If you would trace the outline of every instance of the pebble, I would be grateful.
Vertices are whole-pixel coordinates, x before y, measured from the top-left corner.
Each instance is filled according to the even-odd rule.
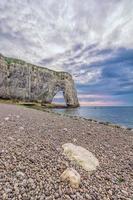
[[[63,131],[67,132],[69,130],[67,128],[63,128]]]
[[[20,126],[22,127],[19,127],[19,130],[24,130],[24,127]]]
[[[92,200],[91,196],[90,195],[86,193],[85,196],[86,200]]]
[[[5,117],[4,119],[5,121],[9,121],[9,117]]]
[[[25,175],[23,172],[19,171],[16,173],[17,178],[23,178]]]
[[[78,140],[75,138],[73,138],[73,142],[76,142]]]
[[[64,181],[69,181],[70,184],[72,188],[78,188],[80,184],[80,179],[81,179],[80,175],[75,169],[71,168],[67,168],[62,174],[61,176],[61,180]]]
[[[111,126],[107,126],[104,124],[100,124],[78,118],[76,120],[72,118],[57,115],[53,113],[49,113],[17,106],[0,104],[0,200],[49,200],[109,200],[121,200],[131,200],[133,188],[132,185],[132,146],[133,136],[130,131]],[[90,175],[81,168],[73,161],[69,161],[62,151],[62,144],[67,142],[71,143],[75,142],[78,146],[82,146],[96,155],[100,163],[99,168]],[[73,168],[78,172],[81,178],[79,188],[72,188],[69,181],[61,181],[60,176],[67,168]]]

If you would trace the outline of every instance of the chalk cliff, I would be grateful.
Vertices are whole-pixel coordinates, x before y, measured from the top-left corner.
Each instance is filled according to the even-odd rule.
[[[0,54],[0,98],[9,99],[16,99],[24,101],[29,101],[45,103],[51,103],[54,97],[59,91],[63,91],[64,98],[67,106],[74,107],[78,107],[79,105],[77,94],[72,76],[69,73],[65,72],[58,72],[34,65],[27,63],[26,62],[21,60],[4,57],[4,56]]]

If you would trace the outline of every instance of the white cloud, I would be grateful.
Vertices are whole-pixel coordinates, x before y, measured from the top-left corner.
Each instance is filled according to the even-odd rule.
[[[83,83],[95,80],[100,77],[101,71],[91,71],[84,75],[77,76],[82,69],[82,65],[89,64],[95,61],[100,61],[112,55],[95,55],[95,53],[98,49],[124,47],[129,48],[133,48],[133,1],[129,0],[120,0],[118,1],[114,0],[108,1],[104,0],[100,2],[97,0],[87,0],[83,1],[79,0],[58,0],[16,0],[0,0],[0,52],[6,55],[21,58],[33,63],[37,63],[46,58],[54,58],[53,62],[45,66],[50,68],[60,70],[60,69],[68,71],[75,75],[75,79]],[[94,43],[98,45],[92,50],[81,52],[87,47]],[[76,51],[72,48],[78,44],[83,44],[82,48],[81,48]],[[69,63],[73,61],[75,65]]]
[[[90,70],[87,70],[89,71],[83,74],[77,74],[77,77],[75,73],[75,80],[76,82],[81,84],[85,84],[89,83],[90,84],[97,83],[99,80],[101,76],[102,71],[99,67],[99,69],[95,69],[94,71],[94,69]]]

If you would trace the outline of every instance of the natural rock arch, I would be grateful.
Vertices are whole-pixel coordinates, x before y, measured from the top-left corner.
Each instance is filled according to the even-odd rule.
[[[55,95],[60,91],[62,91],[64,96],[64,100],[65,100],[67,106],[76,107],[80,106],[79,105],[77,94],[72,76],[68,73],[64,72],[58,72],[41,67],[36,66],[25,62],[20,60],[5,57],[1,55],[0,56],[0,98],[13,99],[19,99],[25,101],[35,101],[40,102],[43,104],[52,102]]]
[[[64,99],[66,103],[67,106],[75,107],[79,106],[78,100],[77,98],[77,94],[75,89],[74,82],[71,75],[69,73],[63,72],[58,72],[58,80],[56,79],[55,81],[54,79],[50,80],[48,88],[48,91],[44,93],[43,102],[44,103],[52,103],[53,99],[56,95],[58,92],[62,91],[63,93]]]

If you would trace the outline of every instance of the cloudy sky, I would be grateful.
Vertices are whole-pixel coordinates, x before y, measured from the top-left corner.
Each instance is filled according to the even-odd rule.
[[[0,0],[0,53],[1,53],[7,56],[23,59],[29,62],[37,64],[56,70],[61,70],[69,72],[73,75],[77,88],[80,101],[82,105],[133,105],[133,0],[78,0]]]

